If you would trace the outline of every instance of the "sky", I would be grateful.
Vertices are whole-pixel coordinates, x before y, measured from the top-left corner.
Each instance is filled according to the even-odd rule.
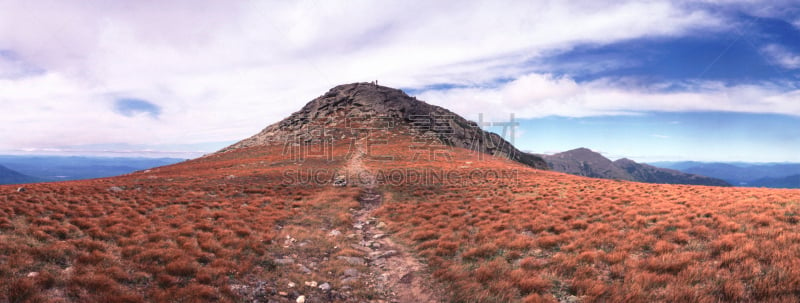
[[[638,161],[681,161],[800,162],[800,5],[795,1],[710,0],[702,1],[240,1],[183,0],[171,1],[0,1],[0,154],[108,155],[198,157],[252,135],[295,111],[338,84],[379,80],[380,84],[402,89],[424,101],[445,107],[469,119],[507,120],[512,113],[520,125],[514,143],[522,150],[538,153],[553,153],[587,146],[613,159],[625,157]]]

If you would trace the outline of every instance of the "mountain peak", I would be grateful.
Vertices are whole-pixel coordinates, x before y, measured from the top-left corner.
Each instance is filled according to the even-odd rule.
[[[601,154],[590,149],[583,147],[582,147],[570,150],[557,154],[556,155],[562,154],[565,155],[594,155],[602,157],[602,155]]]
[[[404,105],[412,105],[414,103],[424,103],[409,96],[401,90],[375,84],[371,83],[360,82],[355,83],[339,85],[332,88],[320,98],[315,99],[306,106],[310,105],[316,101],[320,101],[325,104],[338,105],[353,105],[357,106],[384,105],[389,105],[389,107],[396,107]],[[389,109],[387,107],[382,109]]]
[[[615,161],[613,162],[617,165],[621,166],[625,166],[639,164],[639,163],[627,158],[622,158]]]
[[[499,135],[482,130],[475,122],[466,119],[444,108],[430,104],[408,95],[401,90],[364,82],[338,85],[321,96],[316,98],[288,117],[267,127],[259,133],[220,151],[225,152],[236,149],[262,145],[282,144],[300,138],[308,141],[324,137],[333,140],[347,140],[360,136],[365,132],[383,132],[395,137],[399,135],[435,139],[448,146],[464,148],[491,155],[504,157],[540,169],[547,169],[547,165],[540,157],[520,151]]]
[[[631,176],[626,173],[618,167],[615,166],[613,162],[600,154],[589,149],[581,147],[576,149],[571,150],[544,157],[553,170],[589,177],[625,180],[632,180]]]

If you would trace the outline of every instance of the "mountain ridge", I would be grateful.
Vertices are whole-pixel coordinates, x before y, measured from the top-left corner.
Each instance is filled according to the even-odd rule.
[[[747,185],[755,187],[783,188],[800,188],[800,174],[793,175],[782,177],[770,177],[758,179],[752,181]]]
[[[172,164],[187,160],[176,158],[151,158],[127,157],[68,156],[33,155],[0,155],[0,163],[6,167],[22,174],[36,178],[41,182],[62,181],[109,177],[131,173],[135,171]]]
[[[800,174],[800,163],[758,163],[736,162],[707,162],[683,161],[681,162],[655,162],[651,164],[655,166],[679,170],[683,172],[703,175],[724,180],[736,186],[750,186],[784,188],[798,188],[800,185],[784,179]]]
[[[730,184],[722,180],[695,174],[689,174],[674,170],[657,167],[645,164],[641,164],[629,159],[624,158],[613,161],[587,148],[579,148],[551,155],[541,155],[553,170],[566,173],[588,177],[632,181],[650,183],[675,184],[724,186],[730,186]]]

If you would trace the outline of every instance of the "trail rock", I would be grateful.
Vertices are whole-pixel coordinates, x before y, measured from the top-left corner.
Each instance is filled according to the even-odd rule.
[[[337,259],[342,260],[352,265],[363,265],[365,264],[365,260],[362,258],[358,257],[338,256]]]
[[[312,272],[309,268],[302,264],[298,264],[298,266],[299,270],[305,274],[311,274]]]
[[[367,245],[362,243],[362,245],[352,244],[351,243],[351,247],[357,250],[367,253],[372,252],[372,250],[364,245]]]
[[[386,251],[377,251],[370,253],[370,257],[375,259],[382,258],[388,258],[396,255],[399,253],[395,250],[390,250]]]
[[[281,259],[276,259],[275,258],[274,263],[284,265],[292,264],[296,261],[294,259],[290,258],[279,258]]]
[[[124,189],[120,187],[116,186],[113,186],[109,188],[108,191],[115,192],[119,192],[124,191]]]
[[[328,283],[326,282],[320,285],[319,284],[319,289],[326,292],[331,290],[331,285]]]
[[[345,277],[356,277],[359,275],[359,271],[357,269],[353,268],[346,268],[343,273]]]

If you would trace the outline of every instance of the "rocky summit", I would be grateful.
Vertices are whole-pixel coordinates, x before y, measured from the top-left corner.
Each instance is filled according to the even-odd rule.
[[[271,125],[255,135],[224,149],[219,152],[227,152],[236,149],[261,145],[283,144],[287,142],[319,140],[349,140],[371,131],[386,132],[437,141],[447,146],[462,148],[498,157],[505,157],[538,169],[548,169],[546,162],[538,156],[522,152],[497,134],[485,131],[475,122],[466,119],[444,108],[426,103],[408,95],[401,90],[368,83],[354,83],[336,86],[323,95],[307,103],[303,108],[277,123]]]

